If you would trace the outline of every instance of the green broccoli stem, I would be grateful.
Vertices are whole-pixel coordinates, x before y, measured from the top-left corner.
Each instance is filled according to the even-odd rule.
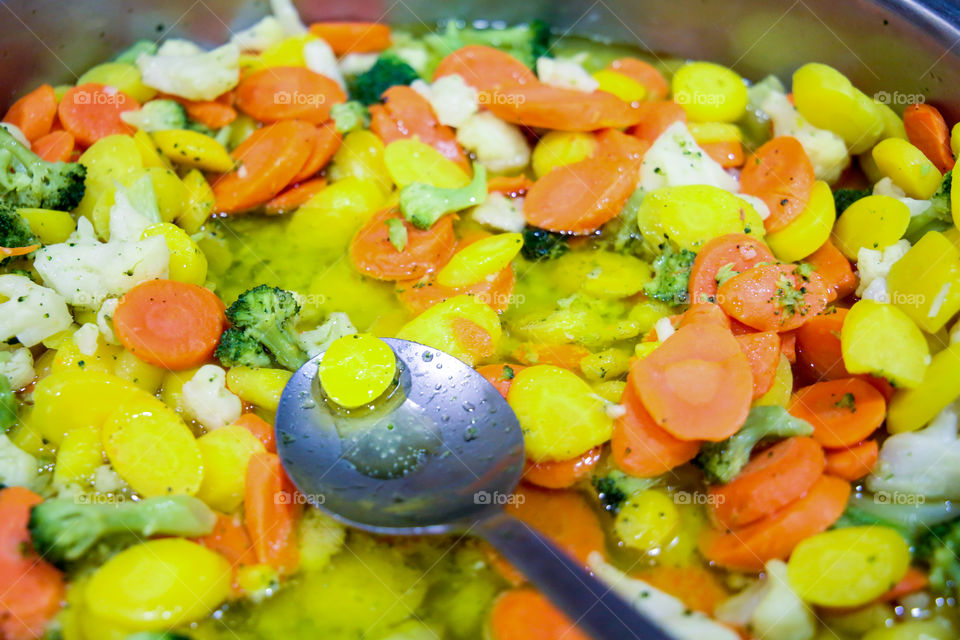
[[[446,214],[478,205],[487,197],[487,169],[481,164],[475,164],[473,177],[468,185],[458,188],[442,188],[422,183],[413,183],[401,189],[399,201],[401,212],[418,229],[429,229],[438,220]]]
[[[18,141],[4,128],[0,127],[0,149],[9,152],[24,168],[35,169],[42,164],[47,164],[42,159]]]
[[[283,326],[273,326],[264,329],[257,328],[259,340],[273,355],[279,364],[288,369],[294,371],[298,369],[308,360],[308,356],[300,346],[292,332]]]

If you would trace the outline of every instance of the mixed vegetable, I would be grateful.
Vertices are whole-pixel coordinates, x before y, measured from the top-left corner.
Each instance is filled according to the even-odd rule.
[[[327,397],[348,411],[375,401],[395,380],[394,354],[373,336],[404,338],[439,348],[476,367],[507,399],[523,427],[527,459],[523,481],[505,508],[547,536],[677,638],[789,640],[955,638],[958,633],[960,438],[960,205],[951,196],[960,136],[921,95],[899,113],[855,88],[838,70],[815,62],[796,69],[788,88],[777,77],[742,79],[733,69],[705,61],[652,60],[626,47],[555,37],[543,22],[509,27],[448,23],[428,32],[346,21],[304,25],[288,1],[272,0],[273,13],[211,51],[185,40],[141,41],[65,86],[42,85],[18,99],[3,117],[0,145],[0,639],[88,640],[319,638],[380,640],[582,638],[583,634],[494,551],[476,540],[388,539],[346,529],[295,491],[277,455],[272,422],[285,382],[309,357],[328,352],[320,374]]]

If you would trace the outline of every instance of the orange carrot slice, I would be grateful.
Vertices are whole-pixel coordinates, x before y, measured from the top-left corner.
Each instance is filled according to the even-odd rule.
[[[301,500],[295,499],[295,489],[284,471],[277,455],[270,453],[257,453],[250,458],[245,476],[245,522],[258,562],[267,564],[283,574],[294,573],[299,565],[299,552],[296,533],[296,525],[302,510]]]
[[[237,420],[233,424],[241,426],[251,432],[264,446],[267,451],[272,453],[276,453],[274,430],[273,426],[255,414],[249,412],[244,414]]]
[[[516,364],[491,364],[482,366],[476,369],[478,373],[485,377],[498,391],[502,396],[506,398],[515,375],[527,367]]]
[[[788,407],[789,413],[810,423],[814,428],[813,438],[827,448],[840,448],[852,446],[868,438],[883,422],[886,412],[886,403],[882,394],[866,381],[858,378],[845,378],[813,384],[800,389],[794,394]]]
[[[73,135],[77,144],[82,147],[88,147],[101,138],[116,134],[131,134],[135,131],[119,117],[122,112],[140,109],[139,105],[132,97],[112,87],[96,83],[86,83],[67,90],[59,104],[57,112],[60,121],[66,131]]]
[[[52,162],[68,162],[74,149],[75,141],[73,135],[65,131],[61,130],[51,132],[38,138],[32,145],[32,151],[45,161]]]
[[[929,583],[929,578],[925,572],[915,567],[910,567],[902,579],[888,591],[879,597],[877,601],[884,602],[891,602],[899,600],[904,596],[925,589]]]
[[[288,188],[273,198],[264,205],[264,213],[271,215],[279,215],[292,212],[301,206],[326,187],[326,178],[314,178]]]
[[[723,268],[728,270],[727,275],[733,272],[741,273],[762,262],[774,262],[775,258],[768,248],[760,239],[744,234],[729,234],[714,238],[707,242],[698,253],[691,270],[689,284],[690,300],[694,302],[715,302],[718,286],[717,277]]]
[[[849,377],[843,361],[840,338],[840,334],[848,309],[836,308],[830,313],[822,313],[811,318],[796,331],[797,349],[797,356],[800,372],[812,380],[831,380]]]
[[[573,370],[579,369],[580,361],[591,353],[587,349],[579,345],[571,344],[542,344],[524,343],[511,354],[514,358],[525,365],[548,364]]]
[[[575,458],[561,461],[548,461],[537,463],[533,463],[528,460],[523,474],[523,479],[532,484],[549,489],[563,489],[571,487],[581,480],[588,477],[599,461],[601,452],[600,447],[595,447]]]
[[[764,143],[745,164],[740,178],[741,192],[763,199],[771,214],[764,222],[766,230],[771,233],[782,229],[802,213],[809,200],[815,179],[813,166],[803,147],[797,139],[791,136],[781,136]]]
[[[789,331],[800,327],[809,319],[820,313],[826,307],[828,294],[822,279],[816,272],[806,275],[794,265],[761,263],[729,279],[718,287],[717,300],[728,315],[759,331]]]
[[[733,168],[743,166],[745,159],[743,145],[739,140],[730,140],[728,141],[719,141],[698,143],[702,150],[712,159],[725,168]]]
[[[27,139],[32,143],[50,132],[57,114],[57,101],[53,87],[48,84],[43,84],[14,102],[3,117],[3,122],[17,126]]]
[[[331,107],[346,100],[346,95],[334,80],[303,67],[270,67],[247,75],[238,85],[236,95],[238,109],[263,122],[298,119],[318,125],[328,120]]]
[[[638,162],[642,161],[644,155],[649,148],[649,143],[634,136],[628,135],[617,129],[604,129],[596,133],[597,149],[594,155],[601,158],[618,159],[624,159]]]
[[[638,107],[624,101],[610,93],[599,91],[589,93],[537,83],[533,84],[506,86],[493,91],[482,100],[490,111],[502,119],[517,125],[567,131],[593,131],[608,128],[624,128],[637,124],[640,120],[640,111]]]
[[[398,282],[396,291],[399,299],[404,306],[413,313],[418,314],[438,303],[457,295],[472,295],[499,312],[503,311],[510,305],[515,281],[513,268],[509,265],[489,279],[484,279],[477,283],[463,287],[453,288],[440,285],[431,274],[416,280]]]
[[[851,264],[828,238],[825,244],[812,254],[806,257],[803,261],[811,265],[823,280],[828,292],[828,302],[847,297],[855,291],[857,286],[857,278],[853,271]]]
[[[516,493],[516,499],[508,503],[506,511],[519,518],[548,537],[562,550],[585,564],[591,552],[604,552],[605,545],[603,530],[598,517],[580,493],[570,490],[549,490],[538,488],[528,484],[521,484]]]
[[[665,77],[652,65],[642,60],[635,58],[620,58],[610,63],[607,68],[625,75],[644,86],[648,91],[647,100],[656,101],[665,99],[669,93],[670,87]]]
[[[553,605],[540,593],[527,587],[505,591],[495,599],[491,612],[489,625],[492,640],[590,640],[588,636],[577,628],[574,622]]]
[[[380,280],[401,280],[418,279],[442,267],[452,256],[455,250],[455,240],[451,215],[443,216],[430,229],[421,230],[406,221],[396,209],[385,209],[374,216],[353,238],[350,248],[350,257],[353,265],[364,274]],[[399,219],[406,227],[407,241],[402,251],[398,251],[390,241],[388,219]]]
[[[434,74],[435,79],[446,75],[459,74],[467,84],[484,93],[515,85],[532,85],[540,83],[535,74],[524,64],[510,55],[492,47],[480,45],[469,45],[455,51],[444,58],[437,67]]]
[[[349,53],[369,53],[382,51],[391,45],[391,30],[388,25],[376,22],[318,22],[310,25],[310,32],[327,42],[337,56]]]
[[[781,354],[781,336],[775,332],[769,331],[739,335],[735,338],[746,356],[750,366],[753,378],[753,398],[755,399],[765,394],[773,385]]]
[[[522,174],[518,176],[495,176],[488,178],[487,185],[488,193],[497,192],[512,198],[525,195],[534,182],[526,176]]]
[[[686,111],[677,103],[670,101],[663,100],[640,103],[637,108],[639,115],[639,120],[637,124],[628,130],[629,134],[651,144],[671,125],[676,122],[687,122]]]
[[[249,534],[241,518],[236,515],[218,514],[212,533],[197,539],[200,544],[224,556],[233,567],[256,564],[257,560]]]
[[[843,449],[827,451],[825,473],[841,478],[850,482],[854,482],[863,478],[872,472],[878,459],[879,448],[876,440],[868,440],[862,443]]]
[[[312,140],[312,151],[298,174],[294,176],[291,182],[296,183],[302,182],[312,177],[324,167],[325,167],[341,145],[342,139],[340,135],[330,123],[325,123],[316,128]]]
[[[652,586],[679,599],[690,609],[712,616],[718,604],[728,598],[729,594],[716,574],[705,567],[699,565],[681,566],[658,565],[642,571],[635,576]]]
[[[950,131],[942,115],[936,107],[925,103],[908,105],[904,111],[903,120],[908,139],[915,146],[922,151],[933,164],[942,172],[950,171],[955,163],[950,143]]]
[[[21,247],[0,247],[0,257],[6,258],[7,257],[12,257],[26,255],[40,248],[40,243]]]

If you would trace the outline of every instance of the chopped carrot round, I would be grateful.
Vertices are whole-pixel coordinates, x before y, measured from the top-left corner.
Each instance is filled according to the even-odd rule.
[[[781,336],[775,332],[769,331],[744,334],[735,337],[746,357],[750,365],[753,378],[753,399],[758,398],[766,393],[773,385],[781,354]]]
[[[388,25],[375,22],[318,22],[310,25],[310,32],[326,41],[338,56],[350,53],[369,53],[382,51],[391,45],[391,30]]]
[[[723,270],[729,275],[734,272],[739,274],[762,262],[774,262],[775,258],[766,245],[755,237],[742,234],[729,234],[714,238],[707,242],[698,253],[691,270],[689,284],[690,301],[696,302],[710,302],[715,301],[718,287],[717,276]]]
[[[929,583],[929,576],[923,571],[915,567],[910,567],[907,572],[901,580],[889,590],[877,599],[881,602],[891,602],[899,600],[904,596],[925,589]]]
[[[624,128],[637,124],[640,119],[639,108],[620,99],[612,94],[601,91],[587,93],[538,83],[534,84],[508,86],[498,89],[483,97],[486,106],[496,116],[513,124],[565,131],[593,131],[608,128]]]
[[[478,367],[476,371],[486,378],[498,391],[505,398],[506,398],[514,376],[525,368],[523,365],[513,364],[492,364]]]
[[[629,134],[651,144],[671,125],[676,122],[686,123],[687,119],[686,112],[682,106],[672,101],[666,100],[643,102],[638,105],[639,119],[638,123],[628,130]]]
[[[794,136],[779,136],[760,146],[753,157],[747,159],[740,177],[741,192],[760,198],[769,207],[770,215],[765,221],[765,229],[770,233],[783,229],[803,212],[810,198],[815,178],[813,166],[803,147]]]
[[[436,68],[434,78],[455,74],[460,75],[466,83],[482,92],[489,92],[494,90],[517,85],[533,85],[539,82],[536,75],[524,64],[510,55],[492,47],[480,45],[468,45],[457,50],[445,57]]]
[[[788,410],[794,416],[810,423],[814,428],[813,438],[827,448],[840,448],[852,446],[868,438],[882,424],[886,414],[886,403],[882,394],[866,381],[858,378],[844,378],[836,380],[821,382],[799,389],[791,400]]]
[[[32,151],[45,161],[52,162],[68,162],[74,149],[75,141],[73,135],[65,131],[60,131],[53,131],[38,138],[32,145]]]
[[[825,473],[853,482],[861,479],[870,474],[875,466],[878,459],[879,448],[876,440],[868,440],[862,443],[843,449],[827,451]]]
[[[284,471],[277,455],[272,453],[257,453],[250,458],[245,476],[245,522],[258,562],[267,564],[284,575],[294,573],[299,566],[299,550],[297,540],[296,526],[302,510],[301,501],[294,499],[295,489]]]
[[[257,560],[250,537],[244,524],[239,516],[218,513],[216,522],[212,532],[197,540],[200,544],[224,556],[233,567],[256,564]]]
[[[272,453],[276,452],[274,429],[273,425],[267,422],[254,413],[248,411],[232,424],[241,426],[251,432],[264,446],[267,451]]]
[[[521,484],[516,493],[517,499],[509,502],[506,510],[543,534],[572,557],[586,564],[587,558],[592,552],[604,552],[605,545],[603,532],[599,518],[580,493],[570,490],[551,490],[543,489],[527,484]]]
[[[506,591],[499,595],[494,602],[490,616],[490,633],[493,640],[590,640],[588,636],[577,628],[574,623],[555,607],[544,596],[530,588],[520,588]]]
[[[43,84],[14,102],[3,117],[3,122],[17,126],[31,144],[50,132],[57,114],[57,101],[53,87],[48,84]]]
[[[327,183],[325,178],[314,178],[290,187],[273,198],[264,205],[264,213],[271,215],[279,215],[292,212],[297,209],[325,188]]]
[[[312,151],[298,174],[293,177],[290,183],[300,183],[312,177],[323,168],[324,168],[339,148],[342,141],[340,134],[328,122],[316,128],[313,136]]]
[[[745,159],[743,145],[739,140],[723,141],[705,142],[698,144],[709,157],[725,168],[731,168],[743,166]]]
[[[139,104],[131,97],[115,88],[95,83],[87,83],[67,89],[59,104],[57,112],[64,129],[73,136],[80,147],[88,147],[101,138],[116,134],[131,134],[135,131],[120,118],[120,113],[139,109]]]
[[[350,257],[353,265],[364,274],[380,280],[406,280],[420,278],[442,267],[454,255],[455,241],[451,215],[443,216],[427,230],[418,229],[408,222],[395,209],[385,209],[374,216],[354,237],[350,246]],[[407,231],[407,242],[401,252],[389,240],[388,218],[402,221]]]
[[[845,367],[841,349],[840,334],[848,309],[838,308],[829,313],[822,313],[811,318],[796,331],[797,349],[797,356],[800,372],[812,381],[845,378],[850,376]]]
[[[597,132],[595,136],[597,144],[595,155],[598,157],[616,160],[623,159],[640,162],[651,145],[646,141],[627,134],[617,129],[608,128]]]
[[[644,86],[647,90],[649,100],[664,100],[669,93],[670,89],[668,81],[654,66],[642,60],[635,58],[619,58],[610,63],[608,68],[623,74]]]
[[[927,158],[942,172],[950,171],[954,166],[955,162],[950,143],[950,131],[940,111],[930,104],[922,103],[908,105],[904,111],[903,118],[904,127],[910,142],[924,153]]]
[[[514,269],[510,265],[498,272],[490,279],[484,279],[477,283],[468,286],[455,288],[446,287],[436,282],[432,273],[419,279],[397,283],[397,295],[402,304],[410,311],[417,314],[440,302],[457,295],[473,295],[499,312],[504,311],[510,303],[515,282]]]
[[[806,257],[803,261],[811,265],[819,276],[823,279],[828,292],[828,302],[845,298],[855,292],[857,285],[857,278],[849,261],[829,239],[825,244],[812,254]]]
[[[720,603],[728,598],[729,594],[716,574],[705,567],[696,565],[686,566],[673,566],[663,564],[638,572],[637,577],[654,587],[679,599],[691,609],[711,616]]]
[[[582,359],[591,354],[586,348],[575,344],[542,344],[524,343],[512,353],[513,358],[526,365],[548,364],[572,370],[578,370]]]
[[[0,257],[6,258],[26,255],[40,248],[40,243],[21,247],[0,247]]]
[[[549,489],[563,489],[571,487],[584,478],[588,477],[599,461],[601,453],[600,447],[595,447],[573,459],[558,461],[547,461],[536,463],[528,461],[523,474],[523,479],[532,484]]]
[[[727,314],[745,324],[759,331],[773,331],[784,332],[798,328],[825,308],[828,294],[821,278],[814,272],[805,275],[793,265],[761,263],[727,280],[718,287],[717,300]]]
[[[272,67],[251,73],[243,79],[237,88],[237,105],[240,110],[263,122],[297,119],[320,125],[328,119],[331,107],[346,100],[346,95],[334,80],[303,67]]]

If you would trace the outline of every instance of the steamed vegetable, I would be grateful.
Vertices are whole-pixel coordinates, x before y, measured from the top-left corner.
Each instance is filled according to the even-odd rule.
[[[11,207],[28,207],[61,210],[73,210],[84,196],[86,168],[79,163],[48,162],[38,157],[14,138],[6,129],[0,129],[0,196],[0,202]]]
[[[291,292],[260,284],[241,295],[227,310],[226,315],[233,326],[225,331],[215,356],[227,365],[264,366],[266,353],[270,354],[283,366],[292,370],[298,369],[307,359],[292,328],[293,321],[300,310],[300,305]]]

